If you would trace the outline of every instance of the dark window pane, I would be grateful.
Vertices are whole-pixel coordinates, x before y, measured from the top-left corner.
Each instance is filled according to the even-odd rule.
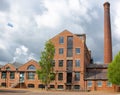
[[[55,60],[52,61],[52,65],[54,68],[55,64]]]
[[[63,60],[59,60],[59,67],[63,67]]]
[[[79,81],[80,79],[80,72],[75,72],[75,81]]]
[[[34,80],[35,76],[35,73],[33,72],[28,72],[28,79],[33,80]]]
[[[55,88],[55,86],[54,85],[50,85],[50,88]]]
[[[14,79],[15,77],[15,72],[10,72],[10,79]]]
[[[73,47],[73,37],[67,37],[67,48],[72,49]]]
[[[78,89],[80,89],[80,85],[74,85],[74,89],[80,90]]]
[[[1,78],[4,79],[6,78],[6,72],[2,72],[2,74]]]
[[[59,48],[59,54],[63,54],[64,50],[63,48]]]
[[[80,60],[75,60],[75,63],[76,67],[80,67]]]
[[[59,39],[59,43],[62,44],[64,43],[64,37],[60,37]]]
[[[63,89],[63,85],[58,85],[58,89]]]
[[[28,88],[34,88],[34,84],[28,84]]]
[[[31,65],[28,67],[28,70],[36,70],[35,66]]]
[[[80,54],[80,48],[76,48],[76,54]]]
[[[73,49],[67,49],[67,57],[72,57],[73,55]]]
[[[58,76],[58,80],[63,80],[63,73],[59,73]]]

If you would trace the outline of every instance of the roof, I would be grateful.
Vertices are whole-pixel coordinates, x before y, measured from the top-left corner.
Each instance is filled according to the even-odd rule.
[[[23,64],[16,62],[12,63],[12,65],[16,68],[17,68],[23,65]]]
[[[92,69],[97,68],[107,68],[108,66],[108,64],[89,64],[89,66],[88,64],[86,68],[92,68],[90,69],[94,68]]]
[[[90,69],[86,72],[85,79],[88,80],[107,80],[107,69]]]

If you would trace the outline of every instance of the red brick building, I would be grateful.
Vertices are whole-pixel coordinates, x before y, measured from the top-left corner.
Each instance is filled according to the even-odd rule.
[[[84,34],[72,34],[70,31],[66,30],[65,30],[51,39],[50,39],[53,43],[55,47],[55,52],[53,64],[54,68],[54,72],[56,75],[55,81],[52,81],[49,86],[52,89],[72,90],[114,90],[115,86],[110,83],[107,78],[107,74],[108,62],[109,64],[112,60],[112,48],[110,20],[110,5],[107,1],[104,5],[104,64],[97,64],[93,63],[91,56],[91,51],[87,48],[86,41],[86,35]],[[32,60],[24,64],[15,63],[9,64],[4,65],[6,66],[1,66],[0,73],[0,84],[1,86],[10,87],[29,88],[44,88],[44,85],[38,79],[38,77],[36,73],[36,70],[40,68],[38,63],[36,61]]]

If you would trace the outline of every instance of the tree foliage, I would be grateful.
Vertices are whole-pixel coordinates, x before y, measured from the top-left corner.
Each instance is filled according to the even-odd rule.
[[[41,53],[41,57],[39,62],[40,68],[41,69],[37,70],[37,73],[40,80],[45,84],[45,88],[48,89],[48,86],[51,81],[54,80],[55,76],[55,74],[53,72],[53,65],[52,64],[54,56],[55,49],[53,43],[51,41],[47,41],[45,45],[44,51]]]
[[[108,80],[112,83],[118,85],[120,85],[120,51],[115,57],[113,61],[109,64],[108,69]]]

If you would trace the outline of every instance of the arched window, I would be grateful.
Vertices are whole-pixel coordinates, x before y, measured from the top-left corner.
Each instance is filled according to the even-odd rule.
[[[10,70],[10,67],[6,67],[6,70]]]
[[[35,66],[31,65],[26,69],[29,70],[36,70]]]

